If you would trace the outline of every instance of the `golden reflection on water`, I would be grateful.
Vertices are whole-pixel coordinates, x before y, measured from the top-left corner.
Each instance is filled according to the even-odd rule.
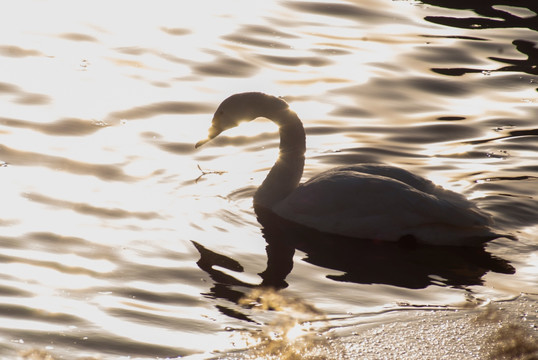
[[[150,3],[126,1],[88,3],[28,0],[15,2],[0,14],[0,102],[0,176],[2,205],[0,209],[0,292],[2,357],[42,358],[168,358],[252,346],[263,356],[300,358],[307,349],[323,358],[333,345],[331,334],[310,324],[347,311],[358,315],[400,302],[445,306],[460,302],[469,292],[496,300],[514,292],[536,292],[536,161],[535,130],[536,80],[532,72],[532,48],[512,39],[535,40],[535,33],[524,27],[473,30],[424,21],[425,15],[476,16],[472,11],[429,7],[421,3],[376,1],[306,2],[200,1],[193,7],[173,1]],[[196,151],[193,143],[204,137],[215,106],[226,96],[239,91],[263,91],[284,97],[305,123],[308,147],[305,178],[333,166],[365,161],[378,161],[404,166],[440,184],[476,199],[522,238],[516,243],[500,240],[487,246],[496,257],[506,258],[518,269],[516,274],[477,271],[481,285],[447,286],[445,278],[433,275],[420,290],[383,283],[338,282],[346,272],[321,266],[299,249],[293,257],[293,271],[285,278],[290,292],[255,293],[267,261],[266,244],[251,205],[251,196],[278,155],[278,133],[271,122],[260,120],[233,130],[202,151]],[[223,257],[236,261],[238,268],[215,264],[202,272],[195,242]],[[519,7],[495,6],[518,16],[528,16],[533,12]],[[365,279],[375,279],[374,266],[362,271]],[[367,320],[388,325],[378,313]],[[466,67],[463,75],[443,75],[448,72]],[[524,60],[517,69],[510,68],[510,61]]]

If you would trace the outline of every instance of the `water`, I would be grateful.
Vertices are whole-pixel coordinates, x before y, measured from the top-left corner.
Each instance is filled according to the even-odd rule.
[[[520,348],[531,353],[537,325],[538,264],[537,65],[536,5],[516,6],[469,0],[464,9],[438,1],[421,2],[369,0],[332,2],[220,1],[203,0],[187,6],[176,2],[95,1],[90,3],[26,0],[11,4],[0,16],[0,102],[0,177],[2,206],[0,210],[0,358],[213,358],[370,358],[383,353],[383,358],[487,358],[507,349],[498,338],[513,327]],[[278,249],[268,273],[266,241],[276,234],[262,231],[251,206],[251,196],[276,158],[278,139],[274,125],[261,121],[240,127],[195,151],[194,144],[205,136],[213,110],[226,96],[239,91],[261,91],[285,97],[304,122],[307,133],[307,160],[304,179],[333,166],[363,162],[382,162],[401,166],[469,197],[495,216],[499,228],[518,237],[518,242],[502,237],[475,254],[456,250],[424,249],[405,251],[367,245]],[[251,293],[264,279],[283,288],[275,293]],[[433,346],[424,347],[423,334]]]

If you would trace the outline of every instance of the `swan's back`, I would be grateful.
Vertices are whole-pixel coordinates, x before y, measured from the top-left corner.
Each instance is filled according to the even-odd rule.
[[[320,174],[298,187],[286,198],[277,204],[272,210],[281,217],[321,231],[350,237],[390,241],[396,241],[410,235],[419,242],[440,245],[477,245],[496,236],[488,227],[491,223],[490,216],[480,211],[476,206],[461,195],[437,186],[428,180],[402,169],[384,165],[365,164],[361,165],[339,167]]]

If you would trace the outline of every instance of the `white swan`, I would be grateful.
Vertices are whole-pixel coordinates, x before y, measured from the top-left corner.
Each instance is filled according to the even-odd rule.
[[[234,94],[223,101],[214,114],[208,137],[195,144],[196,149],[226,130],[237,126],[242,122],[262,117],[270,119],[280,127],[280,152],[278,160],[254,195],[254,206],[268,209],[285,219],[323,232],[356,238],[387,241],[397,241],[410,238],[417,242],[435,245],[474,246],[500,236],[490,230],[491,218],[463,196],[435,185],[430,181],[400,168],[385,165],[367,164],[338,167],[319,174],[303,184],[299,184],[303,172],[305,148],[305,132],[300,119],[281,98],[257,92]]]

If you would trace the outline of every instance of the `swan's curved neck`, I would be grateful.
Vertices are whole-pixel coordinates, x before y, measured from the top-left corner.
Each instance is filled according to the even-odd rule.
[[[279,126],[280,140],[280,150],[278,159],[271,169],[266,178],[257,190],[254,196],[254,206],[270,209],[280,201],[286,198],[299,184],[302,176],[304,166],[306,145],[305,142],[305,132],[302,123],[296,114],[288,108],[263,116],[275,122]]]

